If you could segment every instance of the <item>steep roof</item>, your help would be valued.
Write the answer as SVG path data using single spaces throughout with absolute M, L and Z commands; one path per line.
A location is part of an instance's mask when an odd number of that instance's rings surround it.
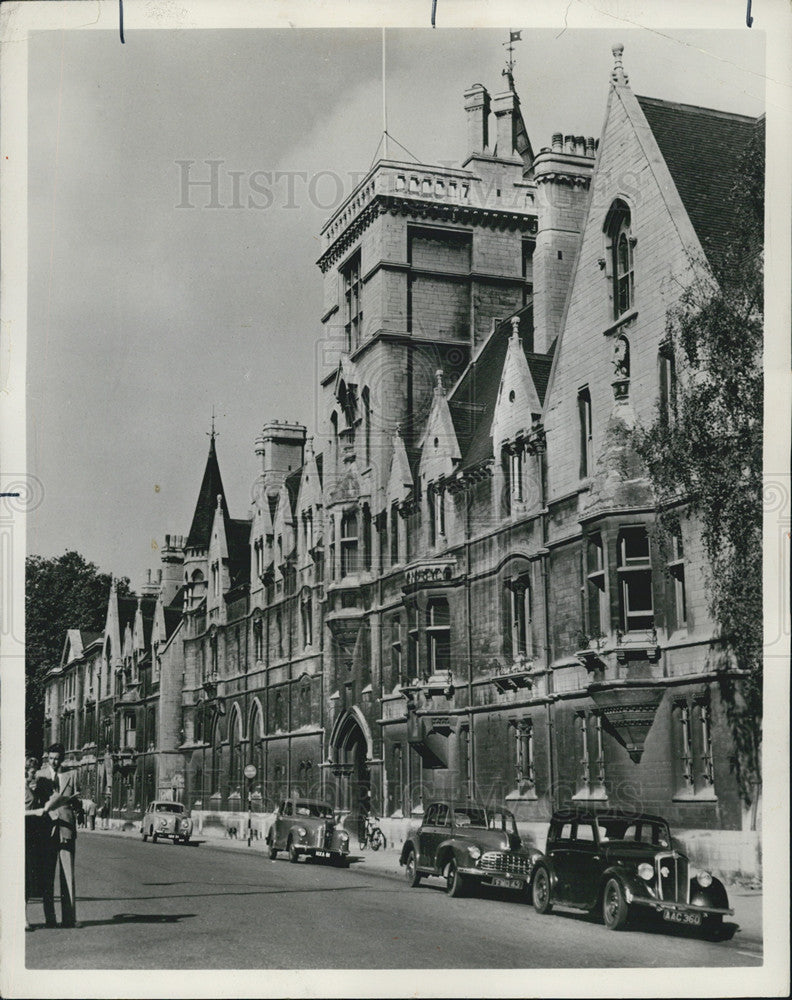
M 169 639 L 181 621 L 182 615 L 182 609 L 174 606 L 168 606 L 163 609 L 166 631 L 166 638 Z
M 250 534 L 252 521 L 244 519 L 229 519 L 226 524 L 226 536 L 229 560 L 230 589 L 234 589 L 250 582 Z
M 217 495 L 221 496 L 221 503 L 225 519 L 229 518 L 228 510 L 216 452 L 214 434 L 210 440 L 210 448 L 188 538 L 186 548 L 208 550 L 217 502 Z
M 709 259 L 716 259 L 729 248 L 732 234 L 736 232 L 739 225 L 739 201 L 734 197 L 733 188 L 738 177 L 740 160 L 761 119 L 636 95 L 676 186 L 692 224 Z
M 469 468 L 492 456 L 491 428 L 510 335 L 512 331 L 511 320 L 507 319 L 497 326 L 466 370 L 449 397 L 449 406 L 462 456 L 461 469 Z M 532 305 L 529 305 L 519 312 L 521 340 L 533 381 L 543 405 L 552 361 L 553 346 L 548 354 L 536 353 L 525 348 L 533 345 Z

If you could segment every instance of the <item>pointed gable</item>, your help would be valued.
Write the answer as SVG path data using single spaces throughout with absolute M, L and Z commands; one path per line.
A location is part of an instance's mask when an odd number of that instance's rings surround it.
M 405 443 L 401 435 L 400 428 L 396 428 L 393 439 L 393 447 L 390 470 L 385 500 L 387 504 L 405 499 L 413 488 L 414 482 Z
M 449 396 L 449 408 L 462 454 L 461 469 L 468 469 L 493 457 L 492 433 L 496 407 L 507 357 L 509 340 L 514 330 L 512 319 L 519 320 L 517 328 L 528 371 L 539 403 L 543 407 L 555 345 L 548 354 L 536 353 L 529 349 L 533 342 L 533 316 L 532 305 L 528 304 L 513 317 L 497 325 L 468 366 Z
M 428 417 L 425 431 L 420 442 L 421 455 L 419 465 L 421 480 L 432 481 L 451 473 L 461 458 L 461 453 L 442 378 L 442 371 L 437 371 L 432 406 Z
M 210 442 L 210 448 L 187 542 L 186 548 L 207 551 L 209 544 L 218 494 L 221 498 L 221 504 L 225 517 L 229 517 L 215 446 L 215 437 L 213 433 Z
M 520 319 L 517 315 L 511 319 L 512 333 L 509 339 L 496 402 L 491 435 L 494 449 L 498 448 L 503 442 L 514 438 L 517 433 L 530 427 L 533 421 L 541 415 L 542 406 L 519 334 Z

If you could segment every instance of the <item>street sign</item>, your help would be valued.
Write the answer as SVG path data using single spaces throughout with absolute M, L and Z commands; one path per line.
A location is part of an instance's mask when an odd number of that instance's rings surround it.
M 244 774 L 247 779 L 251 780 L 255 778 L 257 773 L 257 767 L 253 764 L 248 764 L 244 770 Z

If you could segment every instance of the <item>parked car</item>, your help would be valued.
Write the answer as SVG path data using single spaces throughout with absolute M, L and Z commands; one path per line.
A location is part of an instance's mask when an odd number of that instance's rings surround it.
M 469 803 L 437 802 L 429 805 L 420 825 L 410 830 L 403 846 L 399 864 L 404 866 L 407 881 L 413 888 L 426 876 L 445 877 L 447 894 L 458 897 L 475 884 L 487 885 L 521 891 L 529 887 L 535 864 L 542 852 L 523 846 L 512 812 L 502 807 L 490 808 Z
M 267 835 L 270 859 L 276 859 L 279 850 L 287 850 L 290 862 L 296 863 L 302 855 L 329 860 L 340 867 L 349 867 L 349 833 L 336 824 L 332 806 L 319 800 L 296 798 L 289 798 L 280 803 L 276 811 L 274 820 Z
M 193 823 L 188 812 L 183 804 L 171 801 L 153 801 L 148 807 L 143 817 L 141 827 L 142 838 L 145 842 L 150 837 L 154 843 L 161 837 L 170 838 L 176 843 L 180 841 L 186 844 L 190 841 L 193 830 Z
M 583 810 L 568 810 L 555 813 L 551 819 L 544 858 L 536 866 L 532 891 L 534 907 L 540 914 L 549 913 L 555 902 L 595 912 L 601 910 L 605 925 L 614 931 L 625 927 L 632 913 L 640 909 L 655 912 L 666 922 L 700 928 L 705 936 L 716 939 L 721 935 L 723 916 L 732 914 L 724 885 L 707 871 L 691 868 L 687 855 L 674 848 L 668 823 L 660 816 L 632 812 Z

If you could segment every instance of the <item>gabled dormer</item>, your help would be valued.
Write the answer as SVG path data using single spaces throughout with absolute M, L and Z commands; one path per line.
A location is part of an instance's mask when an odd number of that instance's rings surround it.
M 444 546 L 447 535 L 447 518 L 450 512 L 450 506 L 446 492 L 445 480 L 454 473 L 461 459 L 461 453 L 443 382 L 443 371 L 437 371 L 432 404 L 424 434 L 420 442 L 421 455 L 419 465 L 420 499 L 425 505 L 426 542 L 431 547 Z
M 224 611 L 225 607 L 224 596 L 230 587 L 229 550 L 226 528 L 227 524 L 222 502 L 222 498 L 219 494 L 209 541 L 208 557 L 209 581 L 207 593 L 207 612 L 211 621 L 225 621 Z
M 316 457 L 314 453 L 312 439 L 308 438 L 305 451 L 305 463 L 300 472 L 300 483 L 297 496 L 296 509 L 297 557 L 299 566 L 312 565 L 322 548 L 322 526 L 323 504 L 322 484 Z
M 526 353 L 520 330 L 521 317 L 516 315 L 510 319 L 511 329 L 496 399 L 491 431 L 493 452 L 503 478 L 503 504 L 507 514 L 522 514 L 541 505 L 541 495 L 539 469 L 535 459 L 537 442 L 541 436 L 542 403 Z
M 266 584 L 272 580 L 274 567 L 273 551 L 274 533 L 270 505 L 261 476 L 255 485 L 253 493 L 250 549 L 251 569 L 251 593 L 259 596 L 257 603 L 261 603 L 261 595 Z

